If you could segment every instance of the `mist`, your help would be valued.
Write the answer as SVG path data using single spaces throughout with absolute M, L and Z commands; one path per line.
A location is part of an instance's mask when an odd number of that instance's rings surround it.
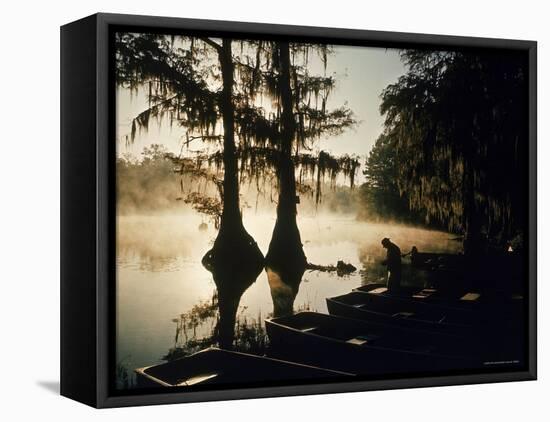
M 214 184 L 185 174 L 181 175 L 174 172 L 174 167 L 169 160 L 158 157 L 151 161 L 133 162 L 119 160 L 117 176 L 117 207 L 118 221 L 117 242 L 119 258 L 135 255 L 155 265 L 164 261 L 168 264 L 174 259 L 203 254 L 207 251 L 195 251 L 201 243 L 206 248 L 213 242 L 217 232 L 212 217 L 195 211 L 192 205 L 182 199 L 191 192 L 198 192 L 202 195 L 215 199 L 220 196 Z M 299 195 L 297 220 L 305 250 L 315 251 L 313 244 L 329 245 L 344 242 L 351 242 L 359 245 L 359 260 L 366 263 L 383 258 L 385 252 L 378 242 L 386 236 L 398 244 L 405 254 L 415 245 L 421 250 L 437 252 L 459 252 L 461 243 L 451 240 L 454 236 L 448 233 L 379 219 L 369 221 L 358 217 L 361 207 L 358 187 L 352 188 L 338 184 L 323 183 L 321 202 L 317 203 L 311 190 Z M 276 197 L 277 187 L 268 185 L 258 189 L 256 183 L 241 184 L 241 210 L 244 225 L 257 242 L 262 252 L 266 252 L 276 218 Z M 329 264 L 341 259 L 347 261 L 354 260 L 355 256 L 343 256 L 335 252 L 334 257 L 318 257 L 329 262 L 314 262 L 318 264 Z

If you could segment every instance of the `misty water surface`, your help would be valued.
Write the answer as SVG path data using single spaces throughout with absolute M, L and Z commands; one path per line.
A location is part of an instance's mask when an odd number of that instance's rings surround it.
M 199 225 L 205 221 L 198 215 L 191 212 L 185 215 L 118 216 L 117 291 L 117 361 L 129 369 L 159 363 L 176 343 L 176 322 L 180 315 L 190 311 L 193 306 L 211 302 L 216 290 L 211 274 L 199 262 L 211 245 L 217 232 L 210 223 L 206 230 L 199 230 Z M 452 236 L 446 233 L 386 224 L 359 222 L 350 216 L 324 214 L 315 216 L 299 216 L 298 220 L 308 261 L 315 264 L 334 265 L 341 259 L 357 267 L 358 271 L 348 276 L 340 277 L 333 273 L 305 271 L 294 305 L 295 310 L 305 309 L 327 312 L 325 298 L 349 292 L 354 287 L 371 282 L 380 282 L 384 275 L 384 267 L 379 263 L 384 259 L 385 251 L 380 245 L 380 238 L 389 237 L 401 247 L 404 254 L 414 245 L 423 250 L 455 253 L 460 249 L 460 243 L 450 240 Z M 262 272 L 255 282 L 243 294 L 237 315 L 239 321 L 260 323 L 273 312 L 273 304 L 266 273 Z M 275 219 L 274 215 L 257 215 L 252 213 L 244 217 L 245 225 L 263 251 L 267 250 Z M 192 336 L 198 338 L 210 334 L 216 322 L 212 319 L 198 326 Z M 408 260 L 404 258 L 404 284 L 411 281 L 406 277 Z M 415 283 L 423 284 L 417 277 Z M 177 343 L 182 344 L 181 335 Z

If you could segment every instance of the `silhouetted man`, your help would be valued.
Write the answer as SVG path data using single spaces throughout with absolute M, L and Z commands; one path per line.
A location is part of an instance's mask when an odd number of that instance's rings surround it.
M 412 266 L 420 266 L 423 262 L 421 258 L 420 257 L 418 249 L 416 246 L 412 246 L 412 247 L 411 251 L 407 254 L 401 256 L 404 257 L 407 255 L 410 255 L 411 263 Z
M 382 263 L 387 266 L 388 273 L 388 277 L 387 286 L 390 291 L 400 288 L 401 276 L 401 252 L 399 247 L 395 244 L 391 242 L 389 238 L 384 238 L 381 242 L 383 247 L 387 249 L 387 253 L 386 260 Z

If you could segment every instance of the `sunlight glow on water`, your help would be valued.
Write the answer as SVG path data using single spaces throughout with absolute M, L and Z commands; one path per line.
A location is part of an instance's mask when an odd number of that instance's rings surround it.
M 202 232 L 198 227 L 204 220 L 196 214 L 190 213 L 185 215 L 125 216 L 118 217 L 117 244 L 117 360 L 130 369 L 160 363 L 162 359 L 175 344 L 176 328 L 175 320 L 198 304 L 211 302 L 216 289 L 212 276 L 201 264 L 200 260 L 215 238 L 216 232 L 211 224 Z M 328 215 L 299 216 L 298 222 L 308 262 L 320 265 L 335 265 L 339 259 L 352 264 L 359 270 L 349 276 L 339 277 L 334 273 L 305 271 L 293 309 L 309 309 L 327 313 L 325 298 L 349 292 L 353 288 L 369 282 L 379 282 L 386 270 L 380 263 L 386 255 L 379 241 L 384 237 L 389 237 L 401 247 L 402 253 L 407 253 L 414 244 L 421 250 L 457 253 L 461 243 L 450 240 L 452 236 L 446 233 L 395 225 L 360 222 L 351 217 Z M 273 304 L 267 276 L 264 270 L 242 296 L 238 313 L 238 319 L 246 318 L 251 321 L 262 321 L 273 312 Z M 244 216 L 245 227 L 258 243 L 261 250 L 266 253 L 275 219 L 272 215 L 256 215 L 251 213 Z M 211 331 L 213 322 L 197 330 Z M 406 268 L 409 260 L 403 259 Z

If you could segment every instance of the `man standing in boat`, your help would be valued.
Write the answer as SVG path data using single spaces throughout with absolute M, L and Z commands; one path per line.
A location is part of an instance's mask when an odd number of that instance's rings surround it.
M 389 238 L 384 238 L 381 242 L 383 247 L 387 250 L 387 254 L 386 259 L 382 264 L 387 266 L 388 273 L 388 277 L 387 286 L 390 291 L 394 290 L 399 289 L 401 280 L 401 252 L 399 247 L 395 243 L 391 242 Z

